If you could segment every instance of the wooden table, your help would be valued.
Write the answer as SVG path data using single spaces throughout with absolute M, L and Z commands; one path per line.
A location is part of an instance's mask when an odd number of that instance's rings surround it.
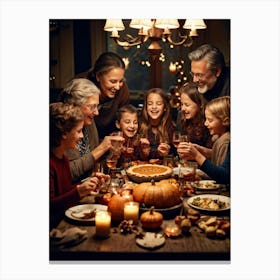
M 125 260 L 203 260 L 201 261 L 217 260 L 230 261 L 230 237 L 222 239 L 212 238 L 207 237 L 197 226 L 192 226 L 189 234 L 180 236 L 176 238 L 171 238 L 165 237 L 166 241 L 164 245 L 155 249 L 149 249 L 143 248 L 137 245 L 134 233 L 128 234 L 122 234 L 117 227 L 112 227 L 110 237 L 102 240 L 95 237 L 95 228 L 94 224 L 90 225 L 78 224 L 74 221 L 64 218 L 57 227 L 60 229 L 66 229 L 75 226 L 88 231 L 88 238 L 79 244 L 75 246 L 67 248 L 61 248 L 50 245 L 50 260 Z M 220 215 L 224 215 L 229 217 L 229 212 L 225 213 L 220 213 Z M 162 227 L 161 232 L 165 224 L 170 221 L 164 220 Z M 142 229 L 140 223 L 138 228 Z

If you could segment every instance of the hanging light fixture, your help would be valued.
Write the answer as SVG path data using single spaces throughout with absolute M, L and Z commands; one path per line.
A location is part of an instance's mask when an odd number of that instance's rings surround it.
M 183 34 L 178 34 L 179 40 L 177 41 L 173 39 L 173 30 L 177 30 L 180 26 L 178 19 L 132 19 L 130 22 L 129 27 L 139 29 L 138 35 L 134 37 L 128 34 L 126 34 L 122 39 L 117 32 L 125 30 L 124 24 L 121 19 L 107 19 L 104 28 L 105 31 L 112 32 L 110 37 L 114 40 L 117 45 L 127 48 L 140 45 L 144 43 L 149 39 L 151 40 L 151 45 L 150 43 L 149 49 L 161 49 L 161 47 L 158 43 L 158 41 L 168 42 L 171 45 L 180 46 L 182 45 L 188 47 L 193 44 L 193 37 L 198 36 L 197 29 L 203 29 L 207 28 L 206 24 L 205 24 L 203 19 L 186 19 L 182 29 L 188 29 L 190 30 L 189 34 L 181 35 Z

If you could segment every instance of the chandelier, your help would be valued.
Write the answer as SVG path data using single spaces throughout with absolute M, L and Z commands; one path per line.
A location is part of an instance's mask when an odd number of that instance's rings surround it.
M 169 43 L 171 47 L 176 46 L 183 46 L 188 47 L 193 44 L 193 37 L 198 36 L 197 29 L 206 29 L 206 25 L 203 19 L 187 19 L 182 27 L 189 30 L 189 34 L 182 34 L 176 29 L 180 28 L 179 20 L 175 19 L 132 19 L 130 22 L 129 27 L 134 28 L 139 30 L 138 34 L 134 37 L 128 34 L 126 34 L 122 39 L 117 32 L 125 30 L 125 27 L 121 19 L 107 19 L 104 28 L 105 31 L 112 32 L 110 37 L 114 40 L 116 44 L 126 49 L 135 46 L 139 46 L 144 43 L 149 39 L 152 41 L 148 48 L 150 50 L 161 50 L 161 46 L 158 42 L 160 41 Z M 174 39 L 174 34 L 173 30 L 177 30 L 177 35 L 176 39 Z

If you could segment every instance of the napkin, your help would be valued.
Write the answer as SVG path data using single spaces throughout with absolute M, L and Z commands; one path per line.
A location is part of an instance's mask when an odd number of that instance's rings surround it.
M 88 233 L 87 235 L 87 230 L 83 230 L 77 227 L 73 227 L 62 231 L 60 230 L 55 228 L 51 230 L 50 234 L 51 242 L 54 245 L 62 246 L 64 247 L 68 247 L 76 245 L 82 242 L 83 240 L 87 239 Z

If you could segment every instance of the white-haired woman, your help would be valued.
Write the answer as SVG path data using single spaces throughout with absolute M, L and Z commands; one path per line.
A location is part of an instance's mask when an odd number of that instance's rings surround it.
M 72 104 L 79 106 L 84 116 L 83 138 L 78 142 L 77 149 L 70 149 L 66 151 L 66 153 L 70 161 L 70 168 L 73 181 L 79 181 L 91 175 L 95 170 L 96 163 L 106 152 L 112 148 L 111 142 L 112 138 L 123 142 L 124 139 L 119 136 L 106 136 L 100 144 L 99 141 L 99 137 L 94 120 L 94 117 L 98 115 L 99 101 L 100 90 L 96 87 L 94 83 L 87 79 L 83 78 L 76 78 L 68 82 L 64 88 L 60 97 L 61 101 L 68 104 Z

